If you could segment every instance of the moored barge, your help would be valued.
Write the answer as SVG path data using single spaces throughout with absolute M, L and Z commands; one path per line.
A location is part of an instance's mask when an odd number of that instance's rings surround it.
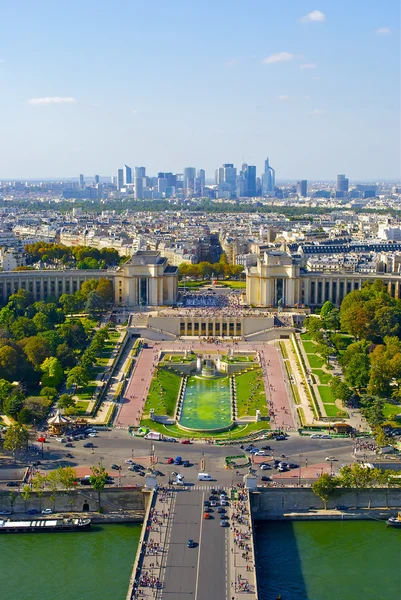
M 91 519 L 73 518 L 61 518 L 59 519 L 46 519 L 24 520 L 19 521 L 15 520 L 0 520 L 0 533 L 23 533 L 56 532 L 66 532 L 86 530 L 90 528 L 91 524 Z

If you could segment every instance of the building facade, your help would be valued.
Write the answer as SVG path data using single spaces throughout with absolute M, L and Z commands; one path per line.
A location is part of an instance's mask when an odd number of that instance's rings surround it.
M 33 270 L 0 272 L 0 299 L 6 302 L 9 296 L 15 293 L 20 289 L 24 289 L 32 293 L 35 301 L 53 298 L 57 299 L 63 294 L 72 294 L 79 290 L 84 282 L 88 280 L 105 278 L 113 283 L 115 304 L 128 307 L 145 306 L 163 306 L 175 304 L 177 298 L 178 284 L 178 268 L 168 265 L 167 259 L 162 257 L 159 251 L 138 251 L 128 262 L 123 264 L 117 271 L 93 270 Z
M 297 265 L 289 253 L 278 251 L 265 252 L 263 259 L 259 259 L 257 266 L 248 268 L 246 272 L 246 290 L 247 304 L 266 307 L 283 306 L 320 306 L 328 300 L 339 306 L 346 295 L 351 291 L 362 288 L 363 283 L 367 281 L 372 282 L 379 279 L 385 284 L 390 295 L 397 299 L 401 298 L 401 274 L 347 272 L 313 272 L 302 270 L 298 263 Z

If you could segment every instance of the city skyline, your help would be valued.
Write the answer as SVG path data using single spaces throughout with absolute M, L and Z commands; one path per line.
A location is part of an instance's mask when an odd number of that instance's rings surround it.
M 122 0 L 119 12 L 105 2 L 71 3 L 67 12 L 47 0 L 32 5 L 26 1 L 3 9 L 3 22 L 19 22 L 19 36 L 10 27 L 5 29 L 0 47 L 0 69 L 2 129 L 3 144 L 0 150 L 1 179 L 66 178 L 80 172 L 113 173 L 127 160 L 132 164 L 146 164 L 150 172 L 176 170 L 178 165 L 202 165 L 208 175 L 226 158 L 235 164 L 260 164 L 256 157 L 275 154 L 274 167 L 282 180 L 329 180 L 339 173 L 353 173 L 355 180 L 400 178 L 399 26 L 399 3 L 392 0 L 384 5 L 368 6 L 361 0 L 352 3 L 321 1 L 315 6 L 293 0 L 283 6 L 264 0 L 254 0 L 245 15 L 238 2 L 204 3 L 202 15 L 179 0 L 172 6 L 156 0 L 144 4 Z M 135 36 L 129 35 L 135 22 L 149 25 L 135 28 Z M 19 21 L 21 5 L 27 19 Z

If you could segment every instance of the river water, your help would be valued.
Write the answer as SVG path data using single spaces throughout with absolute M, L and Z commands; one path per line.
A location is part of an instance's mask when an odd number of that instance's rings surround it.
M 87 532 L 23 534 L 0 535 L 0 565 L 2 574 L 0 592 L 0 598 L 10 600 L 125 600 L 141 530 L 141 524 L 119 524 L 115 525 L 93 526 Z
M 401 598 L 401 530 L 387 528 L 384 521 L 336 521 L 288 522 L 272 521 L 256 523 L 256 543 L 260 600 L 275 600 L 280 593 L 282 600 L 397 600 Z

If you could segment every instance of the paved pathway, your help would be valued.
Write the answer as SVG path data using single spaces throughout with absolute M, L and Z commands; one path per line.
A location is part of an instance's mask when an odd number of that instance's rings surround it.
M 116 426 L 126 427 L 139 425 L 142 412 L 150 385 L 153 376 L 153 372 L 157 362 L 158 350 L 149 344 L 147 348 L 143 349 L 140 353 L 129 383 L 124 394 L 122 406 L 116 422 Z
M 245 342 L 227 343 L 209 343 L 198 340 L 180 340 L 174 343 L 168 341 L 149 343 L 147 348 L 142 350 L 125 393 L 124 402 L 117 420 L 116 425 L 121 427 L 138 426 L 160 350 L 165 352 L 191 350 L 197 353 L 226 353 L 231 348 L 237 351 L 256 351 L 260 354 L 264 375 L 265 387 L 271 413 L 271 423 L 272 427 L 296 428 L 291 412 L 290 401 L 284 381 L 284 375 L 277 348 L 271 344 L 253 344 Z

